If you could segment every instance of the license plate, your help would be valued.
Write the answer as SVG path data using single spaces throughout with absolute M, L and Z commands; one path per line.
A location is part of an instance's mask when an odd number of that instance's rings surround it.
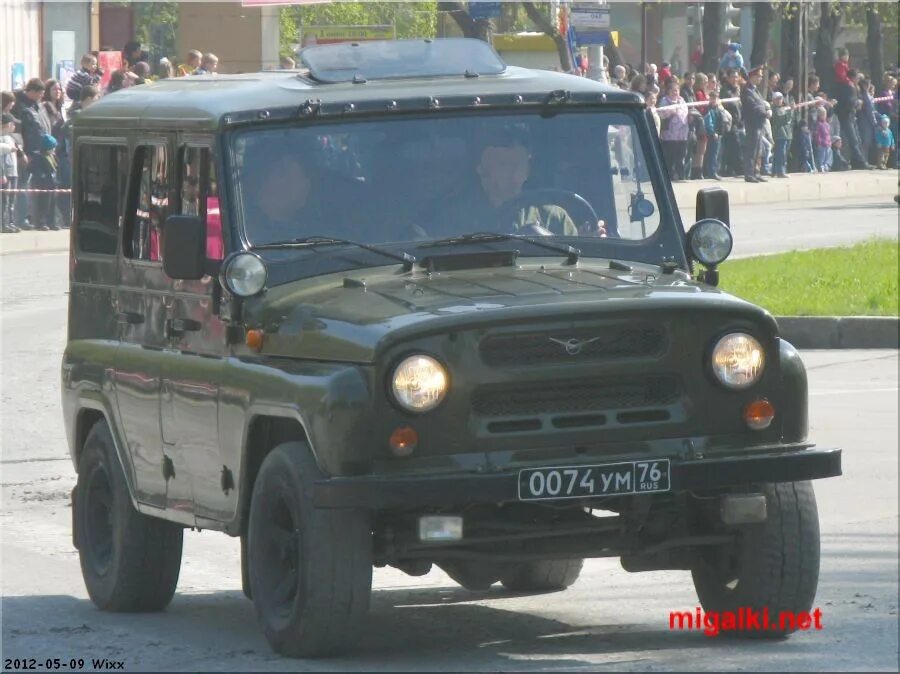
M 668 459 L 651 460 L 587 466 L 572 466 L 553 468 L 524 469 L 519 472 L 518 490 L 519 500 L 565 499 L 669 491 L 670 485 L 670 464 Z

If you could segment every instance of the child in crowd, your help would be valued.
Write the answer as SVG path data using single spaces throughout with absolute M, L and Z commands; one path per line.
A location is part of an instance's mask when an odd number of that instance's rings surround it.
M 831 171 L 843 171 L 850 170 L 851 167 L 849 162 L 842 152 L 842 138 L 839 136 L 833 136 L 832 141 L 832 160 Z
M 53 190 L 57 188 L 57 162 L 55 156 L 57 141 L 52 135 L 44 133 L 41 137 L 41 151 L 31 155 L 29 162 L 29 170 L 31 174 L 31 188 L 43 190 Z M 35 215 L 37 228 L 44 231 L 51 230 L 60 230 L 59 225 L 55 221 L 55 200 L 52 194 L 37 194 Z
M 793 135 L 793 110 L 786 104 L 784 94 L 775 91 L 772 98 L 772 108 L 773 116 L 771 121 L 774 144 L 773 174 L 780 178 L 787 178 L 787 162 L 788 148 L 790 147 Z
M 820 172 L 826 172 L 830 169 L 831 163 L 831 130 L 830 125 L 827 119 L 827 113 L 824 107 L 817 108 L 817 119 L 813 135 L 816 163 Z
M 0 126 L 0 189 L 4 190 L 0 195 L 0 230 L 4 233 L 12 233 L 20 231 L 15 225 L 14 208 L 16 198 L 14 190 L 18 187 L 18 155 L 21 151 L 13 134 L 15 130 L 15 119 L 10 113 L 4 112 L 2 116 L 2 126 Z
M 798 124 L 798 141 L 797 145 L 798 163 L 801 171 L 812 173 L 816 171 L 811 133 L 806 119 L 801 119 Z
M 888 169 L 888 161 L 892 150 L 895 146 L 895 140 L 892 132 L 890 128 L 890 118 L 886 115 L 882 115 L 879 120 L 879 128 L 876 132 L 875 137 L 875 141 L 878 152 L 878 167 L 883 170 Z

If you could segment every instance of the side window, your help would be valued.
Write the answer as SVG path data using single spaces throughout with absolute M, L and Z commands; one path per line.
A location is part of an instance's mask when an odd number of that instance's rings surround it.
M 207 234 L 206 256 L 209 260 L 222 260 L 224 256 L 224 245 L 217 187 L 214 157 L 209 147 L 185 146 L 182 151 L 181 170 L 181 214 L 198 216 L 206 222 Z
M 660 218 L 652 185 L 649 181 L 637 130 L 631 124 L 621 124 L 608 126 L 608 148 L 613 197 L 618 235 L 623 239 L 640 240 L 650 236 L 659 228 Z
M 132 193 L 132 199 L 127 219 L 124 245 L 126 257 L 142 260 L 161 261 L 161 236 L 162 226 L 169 213 L 169 198 L 170 182 L 167 149 L 165 145 L 147 145 L 138 147 L 135 157 L 135 169 L 138 173 L 134 182 L 136 194 Z
M 77 247 L 80 252 L 115 256 L 117 250 L 119 219 L 122 212 L 127 174 L 127 148 L 123 145 L 101 144 L 83 144 L 79 151 L 77 194 L 78 204 Z

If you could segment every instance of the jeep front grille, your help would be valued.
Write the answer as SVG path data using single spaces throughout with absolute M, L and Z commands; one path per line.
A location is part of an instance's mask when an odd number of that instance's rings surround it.
M 498 367 L 511 366 L 528 366 L 564 363 L 572 364 L 657 356 L 663 353 L 666 343 L 665 331 L 660 327 L 644 323 L 630 322 L 617 324 L 613 323 L 571 330 L 544 331 L 529 333 L 497 334 L 486 337 L 480 344 L 481 359 L 485 364 Z
M 490 385 L 482 386 L 476 390 L 472 399 L 472 409 L 475 414 L 484 417 L 511 417 L 516 416 L 581 414 L 649 407 L 657 407 L 669 405 L 677 401 L 681 393 L 680 380 L 674 375 L 653 375 L 596 379 L 569 380 Z

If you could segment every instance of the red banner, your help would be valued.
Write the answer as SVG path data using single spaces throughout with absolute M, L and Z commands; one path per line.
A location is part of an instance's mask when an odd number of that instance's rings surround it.
M 122 53 L 118 51 L 101 51 L 98 55 L 98 64 L 103 73 L 101 80 L 101 87 L 105 88 L 108 84 L 113 71 L 123 69 L 123 60 Z

